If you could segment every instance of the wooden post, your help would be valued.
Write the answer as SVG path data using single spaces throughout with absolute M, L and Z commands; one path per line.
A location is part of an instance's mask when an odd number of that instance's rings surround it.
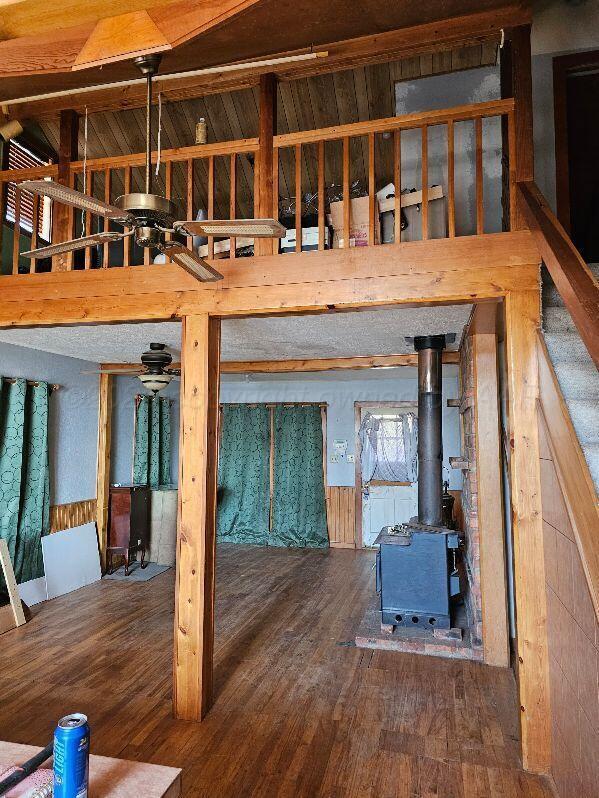
M 76 160 L 78 155 L 78 114 L 72 110 L 62 110 L 60 114 L 59 154 L 57 182 L 68 187 L 70 180 L 70 162 Z M 54 201 L 52 220 L 52 242 L 57 243 L 71 239 L 72 234 L 73 208 Z M 52 257 L 52 271 L 63 271 L 68 270 L 70 262 L 70 252 Z
M 275 75 L 271 73 L 260 76 L 259 113 L 259 142 L 258 163 L 254 165 L 259 171 L 257 184 L 258 188 L 258 196 L 255 200 L 256 215 L 261 218 L 278 218 L 278 209 L 275 204 L 273 193 L 273 139 L 276 132 L 277 106 L 277 83 Z M 269 239 L 255 239 L 255 255 L 277 254 L 274 245 L 278 245 L 278 240 L 273 241 Z
M 112 375 L 107 373 L 101 373 L 99 383 L 99 408 L 98 431 L 97 470 L 97 529 L 102 571 L 106 569 L 106 555 L 108 524 L 108 512 L 110 477 L 111 447 L 112 388 L 113 386 Z
M 212 700 L 214 621 L 214 581 L 219 402 L 220 355 L 220 321 L 205 314 L 183 317 L 179 475 L 179 512 L 175 601 L 173 702 L 175 718 L 200 721 L 209 710 Z
M 513 97 L 515 101 L 514 119 L 515 123 L 515 178 L 516 182 L 533 180 L 534 174 L 534 158 L 531 63 L 530 25 L 523 25 L 505 31 L 506 40 L 501 53 L 500 71 L 501 75 L 501 98 Z M 526 224 L 517 200 L 513 229 L 526 229 Z M 507 139 L 504 134 L 504 156 L 507 150 Z M 504 185 L 507 185 L 508 175 L 504 171 Z M 504 157 L 504 169 L 508 168 Z
M 538 429 L 537 425 L 538 371 L 536 336 L 540 321 L 540 295 L 538 291 L 512 291 L 507 294 L 505 301 L 505 325 L 509 404 L 511 494 L 515 597 L 516 601 L 518 672 L 523 765 L 526 770 L 538 773 L 547 773 L 550 765 L 551 743 L 545 577 Z
M 480 542 L 480 563 L 484 662 L 490 665 L 509 667 L 510 661 L 506 575 L 505 541 L 503 518 L 499 400 L 497 368 L 497 339 L 495 329 L 496 304 L 489 303 L 476 306 L 471 331 L 474 384 L 474 419 L 476 439 L 476 462 L 477 502 Z

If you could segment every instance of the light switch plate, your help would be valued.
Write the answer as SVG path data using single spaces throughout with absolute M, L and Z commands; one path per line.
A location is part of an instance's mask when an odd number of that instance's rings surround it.
M 338 463 L 339 461 L 339 456 L 336 454 L 332 454 L 330 457 L 330 462 L 333 463 Z

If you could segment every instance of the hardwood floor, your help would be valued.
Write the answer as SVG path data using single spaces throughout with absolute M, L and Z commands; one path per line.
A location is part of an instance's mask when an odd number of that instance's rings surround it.
M 173 608 L 173 571 L 142 584 L 105 581 L 39 606 L 31 623 L 0 637 L 0 739 L 43 745 L 50 739 L 56 720 L 67 712 L 83 711 L 90 717 L 93 753 L 183 767 L 185 796 L 208 798 L 317 798 L 548 798 L 553 794 L 543 780 L 519 770 L 517 708 L 512 672 L 471 662 L 357 649 L 350 644 L 374 583 L 371 554 L 346 550 L 289 550 L 220 545 L 217 576 L 216 704 L 203 724 L 172 720 L 170 699 Z

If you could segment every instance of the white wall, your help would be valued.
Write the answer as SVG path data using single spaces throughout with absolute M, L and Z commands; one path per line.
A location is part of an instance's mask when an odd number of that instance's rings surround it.
M 355 454 L 355 426 L 354 401 L 417 401 L 417 369 L 404 367 L 396 369 L 378 369 L 357 371 L 274 375 L 222 375 L 220 401 L 224 403 L 297 402 L 327 402 L 327 449 L 329 457 L 327 471 L 328 485 L 354 486 L 354 465 L 344 458 L 338 463 L 330 463 L 334 439 L 348 440 L 347 454 Z M 112 482 L 130 482 L 132 473 L 132 458 L 134 399 L 141 386 L 135 378 L 117 377 L 115 383 L 113 417 Z M 443 424 L 445 473 L 452 489 L 461 489 L 461 472 L 449 469 L 448 457 L 460 454 L 459 414 L 457 408 L 446 408 L 446 398 L 458 398 L 457 366 L 444 366 L 444 395 Z M 164 394 L 173 398 L 172 453 L 172 471 L 173 483 L 177 480 L 179 405 L 178 392 L 179 382 L 173 382 Z
M 0 375 L 7 377 L 20 377 L 32 380 L 38 380 L 61 385 L 60 389 L 50 397 L 49 428 L 51 504 L 59 504 L 96 497 L 96 475 L 98 412 L 98 377 L 94 375 L 84 375 L 80 372 L 99 368 L 97 364 L 18 346 L 0 343 Z

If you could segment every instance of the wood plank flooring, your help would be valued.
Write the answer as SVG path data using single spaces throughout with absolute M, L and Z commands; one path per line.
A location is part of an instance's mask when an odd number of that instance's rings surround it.
M 56 720 L 67 712 L 83 711 L 90 717 L 93 753 L 183 767 L 185 797 L 219 798 L 549 798 L 553 793 L 542 779 L 520 771 L 515 685 L 510 671 L 468 662 L 356 648 L 351 643 L 373 587 L 372 554 L 347 550 L 290 550 L 220 545 L 217 571 L 216 704 L 203 724 L 172 720 L 171 711 L 173 572 L 167 572 L 146 583 L 103 582 L 39 606 L 30 624 L 0 636 L 0 739 L 42 745 L 50 739 Z

